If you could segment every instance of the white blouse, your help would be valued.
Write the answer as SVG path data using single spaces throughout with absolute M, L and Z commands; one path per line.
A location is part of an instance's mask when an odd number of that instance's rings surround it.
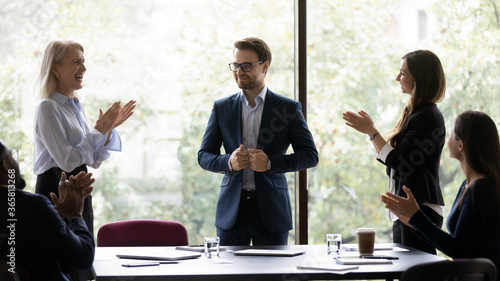
M 83 164 L 85 164 L 93 168 L 98 168 L 102 162 L 110 157 L 110 151 L 121 151 L 121 140 L 116 130 L 113 129 L 109 144 L 104 145 L 107 138 L 107 134 L 103 135 L 98 131 L 90 127 L 82 105 L 77 98 L 73 99 L 56 92 L 51 97 L 41 100 L 37 107 L 35 114 L 35 136 L 34 159 L 34 174 L 39 175 L 54 167 L 58 167 L 67 172 L 70 172 Z

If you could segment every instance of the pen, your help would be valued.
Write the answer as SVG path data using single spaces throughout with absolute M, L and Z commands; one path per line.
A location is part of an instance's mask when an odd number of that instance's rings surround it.
M 395 260 L 399 259 L 399 257 L 391 256 L 361 256 L 361 258 L 368 259 L 380 259 Z

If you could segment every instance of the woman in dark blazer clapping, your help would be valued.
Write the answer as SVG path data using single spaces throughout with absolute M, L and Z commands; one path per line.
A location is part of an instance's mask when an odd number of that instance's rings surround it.
M 401 85 L 402 93 L 409 94 L 410 98 L 397 124 L 386 140 L 379 132 L 370 116 L 364 111 L 342 113 L 347 125 L 368 136 L 376 151 L 376 156 L 379 161 L 387 166 L 386 170 L 390 180 L 389 189 L 390 193 L 402 196 L 404 195 L 403 186 L 408 186 L 413 192 L 421 210 L 438 226 L 442 226 L 444 203 L 438 177 L 441 154 L 445 141 L 445 128 L 444 119 L 436 104 L 444 98 L 446 86 L 445 75 L 440 60 L 433 52 L 426 50 L 419 50 L 409 53 L 402 57 L 399 74 L 396 79 Z M 435 248 L 412 232 L 410 227 L 401 222 L 391 211 L 389 216 L 393 221 L 393 242 L 409 246 L 430 253 L 436 254 Z

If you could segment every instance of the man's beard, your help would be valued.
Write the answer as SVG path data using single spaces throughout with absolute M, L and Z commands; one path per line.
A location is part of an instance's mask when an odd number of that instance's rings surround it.
M 238 85 L 239 88 L 243 90 L 250 90 L 254 89 L 258 86 L 259 82 L 249 80 L 251 81 L 240 82 L 237 78 L 236 81 Z

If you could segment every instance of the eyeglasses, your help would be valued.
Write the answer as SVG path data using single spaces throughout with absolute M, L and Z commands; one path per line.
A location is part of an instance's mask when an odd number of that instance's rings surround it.
M 248 72 L 252 70 L 252 67 L 253 65 L 263 63 L 263 61 L 257 61 L 259 62 L 251 63 L 245 63 L 239 64 L 234 62 L 230 63 L 229 64 L 229 69 L 234 72 L 236 72 L 241 68 L 244 72 Z

